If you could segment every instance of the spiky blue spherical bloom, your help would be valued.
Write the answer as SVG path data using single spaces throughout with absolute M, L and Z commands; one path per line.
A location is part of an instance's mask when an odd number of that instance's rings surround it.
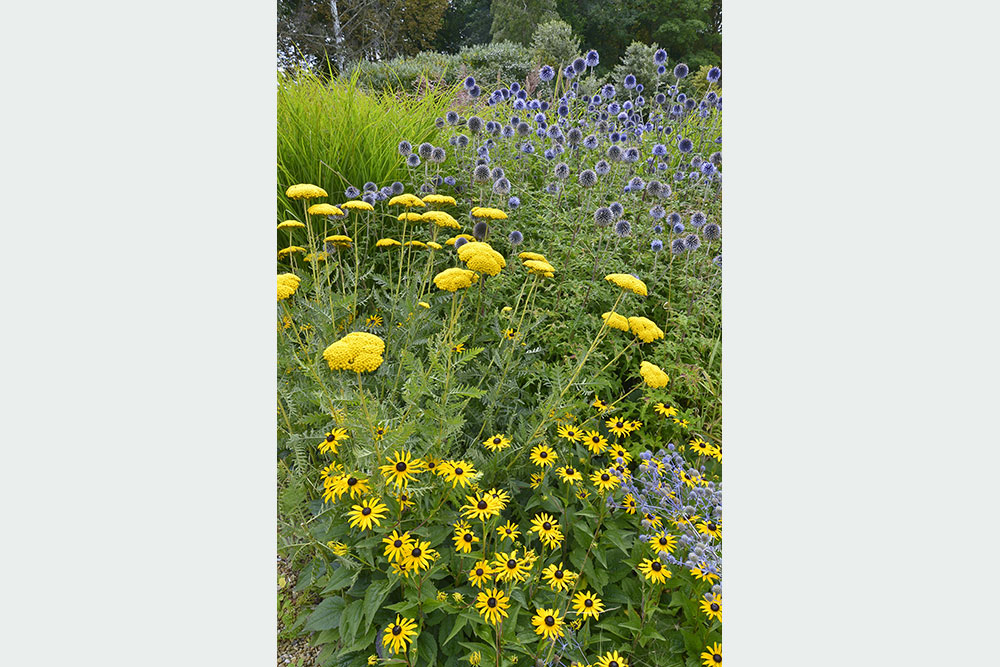
M 552 150 L 551 149 L 547 149 L 543 152 L 543 156 L 548 160 L 553 160 L 555 156 Z
M 645 101 L 644 96 L 640 95 L 635 99 L 635 103 L 636 107 L 640 107 L 645 105 Z M 641 84 L 636 88 L 638 89 L 641 85 Z
M 473 76 L 469 76 L 464 80 L 463 84 L 466 90 L 470 90 L 472 88 L 476 85 L 476 81 Z
M 678 141 L 678 148 L 681 152 L 686 154 L 691 152 L 693 149 L 693 142 L 689 139 L 685 138 Z
M 495 181 L 492 187 L 492 191 L 496 194 L 504 196 L 508 195 L 512 186 L 507 178 L 502 177 Z
M 651 243 L 650 247 L 653 252 L 658 253 L 663 250 L 663 244 L 662 240 L 658 239 L 654 239 Z
M 557 139 L 562 137 L 562 133 L 560 129 L 557 125 L 553 125 L 547 128 L 546 135 L 551 139 Z
M 421 163 L 420 157 L 416 154 L 410 154 L 407 158 L 406 162 L 409 167 L 418 167 Z
M 625 150 L 623 157 L 624 161 L 631 163 L 636 162 L 640 158 L 640 154 L 638 148 L 634 147 L 630 147 Z
M 644 188 L 645 184 L 644 180 L 640 177 L 636 176 L 630 180 L 628 186 L 631 191 L 639 192 Z
M 600 95 L 605 98 L 612 98 L 615 96 L 616 92 L 614 85 L 609 83 L 604 85 L 601 89 Z
M 481 94 L 481 90 L 478 85 L 474 85 L 471 89 L 468 90 L 468 93 L 471 97 L 476 98 Z
M 721 237 L 721 227 L 715 223 L 708 223 L 702 228 L 702 233 L 706 240 L 713 241 Z
M 622 159 L 624 151 L 620 146 L 616 145 L 610 145 L 607 151 L 607 155 L 610 160 L 614 161 L 618 161 Z
M 523 241 L 523 234 L 517 230 L 512 230 L 508 236 L 509 243 L 513 246 L 520 245 Z
M 529 124 L 523 121 L 521 121 L 516 124 L 516 131 L 519 136 L 526 136 L 531 133 L 531 128 Z
M 612 202 L 609 206 L 609 208 L 616 218 L 621 216 L 624 210 L 622 205 L 618 202 Z
M 372 192 L 368 192 L 363 195 L 361 199 L 367 203 L 372 204 L 372 205 L 377 201 L 376 197 L 376 193 Z
M 564 180 L 568 177 L 570 173 L 570 169 L 568 165 L 564 162 L 559 162 L 555 167 L 553 171 L 554 175 L 559 179 Z
M 513 126 L 508 124 L 508 125 L 503 126 L 501 133 L 504 138 L 510 138 L 514 136 L 515 132 Z
M 586 137 L 583 141 L 583 145 L 585 149 L 591 150 L 596 149 L 598 145 L 598 139 L 595 135 L 591 134 Z
M 631 89 L 635 87 L 636 83 L 636 77 L 632 74 L 627 74 L 624 78 L 623 82 L 623 86 L 627 89 Z
M 520 149 L 523 153 L 530 154 L 534 153 L 535 149 L 533 143 L 529 141 L 522 144 Z
M 686 227 L 680 222 L 676 222 L 672 227 L 672 231 L 677 234 L 683 233 Z
M 654 98 L 655 103 L 659 105 L 663 105 L 666 101 L 666 96 L 662 93 L 657 93 Z
M 404 185 L 400 182 L 396 181 L 389 186 L 391 195 L 398 195 L 403 193 L 405 189 Z
M 623 111 L 628 111 L 632 109 L 633 108 L 633 104 L 631 101 L 627 100 L 626 101 L 622 103 L 622 107 Z
M 683 63 L 679 63 L 674 67 L 673 74 L 677 79 L 681 79 L 686 77 L 689 73 L 689 69 L 687 65 Z
M 454 186 L 456 182 L 455 178 L 451 176 L 446 176 L 443 180 L 446 185 L 450 186 Z
M 520 92 L 521 88 L 519 83 L 515 81 L 510 84 L 509 89 L 510 90 L 512 94 L 516 94 Z
M 683 239 L 686 250 L 692 251 L 696 250 L 700 247 L 701 243 L 700 239 L 697 235 L 692 233 L 687 236 Z
M 470 242 L 466 238 L 462 237 L 458 237 L 455 242 L 454 246 L 456 250 L 466 243 Z
M 722 266 L 722 256 L 720 253 L 719 255 L 715 256 L 712 261 L 715 265 L 721 268 Z
M 549 65 L 543 65 L 539 71 L 539 78 L 543 81 L 547 82 L 552 80 L 555 76 L 555 70 Z
M 637 83 L 635 88 L 637 92 L 641 92 L 640 93 L 643 91 L 644 87 L 642 83 Z
M 402 155 L 409 155 L 412 151 L 412 146 L 409 141 L 404 140 L 399 142 L 397 150 Z
M 714 91 L 710 91 L 706 96 L 706 102 L 710 104 L 715 102 L 718 98 L 718 96 Z
M 678 171 L 674 173 L 674 180 L 676 181 L 680 181 L 684 180 L 685 176 L 684 172 L 679 170 Z
M 608 207 L 604 207 L 602 206 L 597 209 L 594 214 L 594 218 L 595 224 L 599 227 L 606 227 L 611 224 L 614 218 L 614 215 Z
M 445 161 L 446 157 L 446 153 L 444 149 L 440 147 L 435 147 L 432 151 L 430 157 L 430 161 L 436 163 L 441 163 Z
M 457 124 L 459 120 L 459 115 L 456 111 L 452 110 L 447 112 L 445 117 L 448 124 L 453 126 Z
M 356 199 L 360 195 L 360 191 L 356 187 L 352 186 L 348 186 L 345 191 L 345 195 L 347 199 Z
M 603 176 L 609 173 L 611 169 L 611 165 L 605 160 L 601 160 L 595 165 L 594 170 L 598 175 Z
M 578 183 L 585 188 L 589 188 L 596 184 L 597 180 L 597 174 L 592 169 L 584 169 L 578 176 Z
M 477 240 L 482 241 L 486 236 L 488 232 L 488 225 L 485 221 L 479 220 L 473 227 L 472 234 Z
M 459 147 L 463 147 L 463 148 L 468 146 L 470 140 L 468 136 L 464 134 L 459 134 L 457 137 L 457 142 Z
M 703 162 L 700 168 L 702 173 L 706 176 L 711 176 L 715 173 L 716 169 L 715 165 L 710 162 L 705 161 L 707 162 Z
M 523 100 L 519 99 L 516 99 L 513 104 L 513 108 L 516 110 L 523 110 L 527 107 L 526 106 Z
M 514 209 L 518 208 L 521 204 L 520 199 L 516 196 L 511 196 L 508 200 L 508 206 L 510 209 Z
M 573 127 L 566 134 L 566 139 L 570 146 L 576 146 L 581 142 L 583 137 L 582 132 L 579 128 Z
M 654 62 L 659 65 L 664 65 L 667 61 L 667 52 L 661 48 L 656 51 L 653 58 Z
M 671 253 L 677 255 L 682 253 L 685 251 L 686 247 L 683 239 L 678 238 L 673 240 L 670 247 Z
M 684 108 L 689 111 L 694 109 L 696 105 L 696 103 L 694 99 L 688 98 L 690 99 L 685 100 L 684 104 Z
M 472 174 L 472 180 L 477 183 L 485 183 L 489 182 L 491 177 L 490 168 L 484 164 L 480 164 L 475 167 Z
M 712 82 L 717 82 L 721 77 L 721 69 L 718 67 L 712 67 L 706 75 L 707 81 Z
M 665 145 L 661 144 L 655 144 L 652 150 L 653 155 L 661 157 L 666 155 L 668 151 Z
M 467 119 L 467 127 L 473 134 L 477 134 L 481 132 L 483 128 L 484 124 L 483 119 L 475 115 L 472 116 Z
M 682 103 L 686 101 L 687 97 L 685 93 L 679 93 L 676 98 L 676 102 Z
M 680 214 L 676 212 L 671 212 L 667 218 L 667 222 L 672 225 L 675 225 L 681 222 L 682 218 Z
M 579 74 L 585 71 L 587 67 L 586 61 L 582 58 L 576 58 L 572 63 L 572 67 L 575 73 Z
M 661 75 L 665 74 L 666 70 L 666 66 L 664 65 L 659 65 L 656 70 L 657 74 L 657 75 Z
M 559 116 L 564 117 L 568 116 L 569 111 L 569 107 L 565 105 L 561 105 L 557 108 L 557 112 Z
M 563 71 L 563 77 L 567 79 L 572 79 L 576 73 L 573 69 L 572 65 L 567 65 Z
M 696 211 L 692 213 L 690 220 L 691 224 L 696 228 L 698 228 L 705 224 L 707 220 L 707 216 L 702 211 Z
M 363 185 L 362 190 L 364 192 L 372 192 L 377 190 L 377 186 L 374 182 L 368 181 Z
M 631 225 L 627 220 L 621 219 L 616 222 L 614 226 L 614 233 L 618 236 L 622 238 L 627 237 L 631 235 Z
M 663 218 L 665 215 L 665 211 L 663 207 L 659 205 L 655 205 L 649 212 L 651 217 L 658 220 Z
M 586 65 L 592 68 L 597 66 L 600 62 L 599 53 L 595 50 L 590 50 L 586 55 Z

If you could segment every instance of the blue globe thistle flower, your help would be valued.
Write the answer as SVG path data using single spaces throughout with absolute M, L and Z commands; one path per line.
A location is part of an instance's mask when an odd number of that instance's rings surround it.
M 546 111 L 548 110 L 550 106 L 548 102 L 547 101 L 543 101 L 539 104 L 538 108 L 542 110 L 542 111 Z
M 624 111 L 628 111 L 632 109 L 633 105 L 631 101 L 627 100 L 626 101 L 622 103 L 622 108 Z
M 707 223 L 701 231 L 706 240 L 711 241 L 718 240 L 721 236 L 721 227 L 715 223 Z
M 631 235 L 631 225 L 627 220 L 621 219 L 616 222 L 614 226 L 614 232 L 618 237 L 623 238 L 627 237 Z
M 701 177 L 700 172 L 695 171 L 688 174 L 688 180 L 692 181 L 696 181 Z
M 712 153 L 709 157 L 709 161 L 716 165 L 717 167 L 721 166 L 722 158 L 722 153 L 717 151 Z
M 684 223 L 678 222 L 672 226 L 672 230 L 675 234 L 679 234 L 684 232 L 685 228 Z
M 618 202 L 612 202 L 608 207 L 615 216 L 616 218 L 620 217 L 623 213 L 624 209 L 622 205 Z
M 522 153 L 531 154 L 535 152 L 535 148 L 532 142 L 529 141 L 522 144 L 521 149 Z
M 564 146 L 560 143 L 556 143 L 552 148 L 553 154 L 556 156 L 562 155 L 565 150 Z
M 651 217 L 657 220 L 661 219 L 665 216 L 665 212 L 664 208 L 660 205 L 655 205 L 649 212 Z
M 687 99 L 687 97 L 685 93 L 681 93 L 676 96 L 676 101 L 680 103 L 684 103 Z
M 663 126 L 663 131 L 664 135 L 670 135 L 672 132 L 672 127 L 670 126 L 665 126 L 664 128 Z
M 597 180 L 597 175 L 592 169 L 585 169 L 578 174 L 578 183 L 585 188 L 589 188 L 596 184 Z
M 691 224 L 696 228 L 698 228 L 705 224 L 707 220 L 707 216 L 702 211 L 696 211 L 692 213 L 690 220 Z
M 657 75 L 664 75 L 666 71 L 666 66 L 664 65 L 659 65 L 656 70 Z
M 467 119 L 467 126 L 470 132 L 477 134 L 481 132 L 483 128 L 484 123 L 483 119 L 475 115 L 472 116 Z
M 512 94 L 516 94 L 520 92 L 521 88 L 518 82 L 515 81 L 510 84 L 509 89 L 510 90 Z
M 658 224 L 654 224 L 652 228 L 654 234 L 659 234 L 663 232 L 663 228 L 662 226 Z
M 548 160 L 553 160 L 555 156 L 551 149 L 546 149 L 543 153 L 544 158 Z
M 440 147 L 435 147 L 432 151 L 430 157 L 430 161 L 436 163 L 441 163 L 445 161 L 446 157 L 446 153 L 444 149 Z
M 585 149 L 591 150 L 596 149 L 598 145 L 598 140 L 595 135 L 591 134 L 586 137 L 583 141 L 583 145 Z
M 520 199 L 516 196 L 510 196 L 508 200 L 508 206 L 510 209 L 514 209 L 518 208 L 521 204 Z
M 614 218 L 614 214 L 611 212 L 610 208 L 602 206 L 595 211 L 594 216 L 595 225 L 599 227 L 606 227 L 610 225 Z
M 525 121 L 521 121 L 516 124 L 516 131 L 519 136 L 527 136 L 531 131 L 530 126 Z
M 523 100 L 527 100 L 527 92 L 522 89 L 517 91 L 516 96 L 519 99 Z
M 687 250 L 692 251 L 696 250 L 700 247 L 701 243 L 700 239 L 697 235 L 692 233 L 687 236 L 683 239 L 684 245 Z
M 627 74 L 624 78 L 623 82 L 623 86 L 627 89 L 631 89 L 635 87 L 636 83 L 636 77 L 632 74 Z
M 417 152 L 419 156 L 423 159 L 429 158 L 433 150 L 434 146 L 428 142 L 424 142 L 419 145 Z
M 667 52 L 661 48 L 656 51 L 653 58 L 654 62 L 659 65 L 664 65 L 667 61 Z
M 564 180 L 568 177 L 570 173 L 570 169 L 568 165 L 564 162 L 560 162 L 555 166 L 554 170 L 554 174 L 559 180 Z
M 523 241 L 523 235 L 520 231 L 516 230 L 512 230 L 508 236 L 508 240 L 511 245 L 514 246 L 520 245 Z
M 548 194 L 555 195 L 559 193 L 560 189 L 558 182 L 550 182 L 546 187 L 546 191 Z
M 616 131 L 611 133 L 609 137 L 611 142 L 617 142 L 620 140 L 620 136 L 622 136 Z
M 599 53 L 595 50 L 590 50 L 586 55 L 586 65 L 592 68 L 597 66 L 600 62 Z
M 427 194 L 434 192 L 434 187 L 429 183 L 425 183 L 421 185 L 420 190 L 422 193 Z
M 504 138 L 510 138 L 514 136 L 515 132 L 513 126 L 508 124 L 503 127 L 501 133 Z
M 392 183 L 389 187 L 391 195 L 398 195 L 403 193 L 405 189 L 404 185 L 401 182 L 397 181 Z
M 445 117 L 448 124 L 453 126 L 457 124 L 459 120 L 459 115 L 456 111 L 452 110 L 447 112 Z
M 409 141 L 404 140 L 399 142 L 398 147 L 398 152 L 402 155 L 407 155 L 412 152 L 412 146 Z
M 666 171 L 664 170 L 668 169 L 668 164 L 661 162 L 660 161 L 657 165 L 657 169 L 661 171 Z
M 621 160 L 624 152 L 620 146 L 616 145 L 610 145 L 607 151 L 607 157 L 612 161 L 617 161 Z
M 470 242 L 466 238 L 462 237 L 458 237 L 455 242 L 454 246 L 456 250 L 466 243 Z
M 468 76 L 464 81 L 464 86 L 466 90 L 470 90 L 472 88 L 476 85 L 476 79 L 472 76 Z
M 641 93 L 644 89 L 644 87 L 642 83 L 637 83 L 635 89 L 637 90 L 636 91 Z
M 638 108 L 645 105 L 645 100 L 643 96 L 639 95 L 635 100 L 635 104 Z M 640 83 L 637 87 L 638 90 L 641 86 L 641 84 Z
M 613 102 L 607 106 L 607 110 L 608 114 L 613 115 L 617 115 L 621 110 L 620 104 Z
M 503 168 L 498 166 L 492 168 L 490 176 L 493 180 L 497 180 L 505 177 L 505 172 Z
M 657 93 L 654 98 L 655 103 L 658 105 L 663 105 L 666 101 L 666 96 L 662 93 Z
M 363 195 L 361 199 L 367 203 L 373 205 L 376 200 L 376 193 L 372 192 L 368 192 Z
M 587 67 L 586 61 L 582 58 L 576 58 L 572 63 L 572 67 L 575 73 L 579 74 L 585 71 Z
M 600 94 L 595 94 L 591 100 L 591 101 L 594 105 L 598 105 L 602 103 L 602 98 Z
M 707 162 L 703 162 L 700 168 L 702 173 L 706 176 L 711 176 L 715 173 L 716 169 L 715 165 L 710 162 L 705 161 Z
M 534 122 L 539 125 L 545 123 L 546 117 L 544 113 L 536 113 L 533 118 Z
M 611 165 L 605 160 L 601 160 L 595 165 L 594 169 L 597 175 L 603 176 L 608 174 L 611 169 Z
M 671 212 L 667 218 L 667 222 L 671 225 L 675 225 L 681 222 L 682 219 L 680 214 L 676 212 Z
M 356 187 L 352 186 L 348 186 L 345 191 L 345 195 L 347 199 L 355 199 L 359 197 L 360 191 Z
M 655 144 L 652 150 L 653 155 L 660 157 L 665 156 L 668 151 L 665 145 L 661 144 Z
M 481 90 L 478 85 L 474 85 L 473 87 L 468 90 L 468 93 L 471 97 L 476 98 L 481 94 Z
M 445 127 L 446 123 L 445 119 L 442 117 L 439 117 L 435 118 L 434 123 L 435 127 L 439 129 L 443 129 Z
M 575 74 L 572 65 L 567 65 L 563 71 L 563 77 L 567 79 L 572 79 Z
M 488 166 L 484 164 L 480 164 L 473 169 L 472 178 L 473 182 L 482 184 L 490 181 L 491 174 Z
M 511 189 L 511 185 L 508 179 L 502 177 L 494 182 L 492 187 L 492 191 L 496 194 L 504 196 L 508 195 Z
M 720 253 L 719 255 L 715 256 L 712 261 L 715 265 L 721 268 L 722 266 L 722 256 Z
M 548 128 L 546 133 L 549 138 L 554 140 L 562 137 L 562 133 L 560 129 L 557 125 L 553 125 Z
M 379 194 L 381 195 L 380 199 L 384 199 L 389 197 L 393 195 L 392 186 L 385 186 L 379 190 Z
M 555 76 L 555 70 L 549 65 L 543 65 L 539 71 L 539 77 L 541 81 L 547 82 L 552 80 Z M 513 84 L 512 87 L 513 90 Z
M 653 252 L 658 253 L 663 250 L 663 241 L 659 239 L 655 239 L 651 242 L 650 247 Z
M 368 181 L 363 185 L 362 190 L 365 192 L 372 192 L 377 190 L 377 186 L 374 182 Z
M 568 106 L 564 105 L 560 105 L 557 109 L 558 116 L 564 117 L 568 116 L 569 110 Z
M 682 79 L 686 77 L 689 73 L 689 69 L 687 65 L 683 63 L 679 63 L 674 67 L 673 74 L 677 79 Z
M 690 139 L 684 138 L 678 142 L 678 148 L 681 152 L 686 154 L 691 152 L 693 149 L 693 143 Z
M 472 233 L 475 238 L 480 241 L 483 241 L 486 236 L 488 232 L 488 224 L 484 221 L 480 220 L 473 226 Z
M 582 132 L 579 128 L 573 127 L 567 132 L 566 137 L 567 141 L 570 146 L 574 146 L 579 145 L 583 138 Z
M 513 89 L 502 89 L 498 92 L 500 92 L 504 100 L 508 100 L 510 98 L 513 93 Z
M 615 96 L 616 92 L 614 85 L 609 83 L 604 85 L 601 89 L 601 96 L 607 98 L 612 98 Z
M 516 110 L 523 110 L 527 107 L 526 106 L 523 100 L 519 99 L 516 99 L 513 104 L 513 108 Z
M 446 176 L 443 180 L 446 185 L 450 186 L 454 186 L 456 182 L 455 178 L 451 176 Z
M 464 134 L 459 134 L 456 139 L 458 146 L 463 148 L 468 146 L 470 140 L 469 137 Z
M 623 157 L 624 161 L 631 163 L 636 162 L 640 158 L 640 154 L 638 148 L 634 147 L 630 147 L 625 150 Z
M 645 187 L 645 183 L 641 177 L 635 175 L 629 182 L 629 186 L 631 190 L 636 192 L 640 191 Z
M 679 239 L 674 239 L 671 243 L 670 250 L 672 254 L 678 255 L 684 252 L 686 248 L 685 244 L 684 239 L 677 238 Z
M 712 103 L 716 102 L 718 98 L 718 96 L 714 91 L 710 91 L 706 96 L 706 102 L 711 104 Z
M 712 82 L 717 82 L 721 77 L 721 69 L 718 67 L 712 67 L 706 75 L 707 81 Z
M 680 181 L 684 180 L 685 176 L 684 172 L 679 170 L 678 171 L 674 173 L 674 180 L 676 181 Z
M 689 111 L 695 108 L 696 104 L 695 100 L 690 98 L 686 100 L 685 99 L 684 105 L 685 109 Z

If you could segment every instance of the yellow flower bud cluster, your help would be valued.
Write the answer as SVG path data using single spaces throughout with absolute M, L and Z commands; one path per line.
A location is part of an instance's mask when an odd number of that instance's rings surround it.
M 358 372 L 370 372 L 376 370 L 384 361 L 382 354 L 385 348 L 385 343 L 379 336 L 365 332 L 353 332 L 332 344 L 324 351 L 323 356 L 332 370 L 348 370 Z
M 628 317 L 628 323 L 631 331 L 645 343 L 664 338 L 664 332 L 652 321 L 644 317 Z
M 616 273 L 607 275 L 604 279 L 618 286 L 641 296 L 647 296 L 648 293 L 646 284 L 634 276 L 627 274 Z
M 286 299 L 293 295 L 297 290 L 301 279 L 296 275 L 289 273 L 286 273 L 277 275 L 277 302 Z
M 391 198 L 388 203 L 389 206 L 394 206 L 401 205 L 407 208 L 416 207 L 424 208 L 427 205 L 418 197 L 409 193 L 405 193 Z
M 661 368 L 647 361 L 642 361 L 640 365 L 640 374 L 647 385 L 653 388 L 658 388 L 665 387 L 668 383 L 670 378 Z
M 500 209 L 484 207 L 473 207 L 471 210 L 471 215 L 476 218 L 501 219 L 508 219 L 506 213 Z
M 506 265 L 506 261 L 503 255 L 494 250 L 488 243 L 480 242 L 470 242 L 460 246 L 457 252 L 459 259 L 465 263 L 467 268 L 478 273 L 496 276 Z

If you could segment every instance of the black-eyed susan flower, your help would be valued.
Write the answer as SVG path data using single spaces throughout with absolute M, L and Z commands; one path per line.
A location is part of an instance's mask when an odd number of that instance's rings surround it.
M 571 466 L 564 466 L 557 469 L 557 473 L 560 479 L 566 483 L 573 485 L 583 480 L 582 474 L 576 469 Z
M 290 199 L 309 199 L 328 196 L 327 192 L 322 188 L 316 185 L 303 183 L 290 186 L 286 191 L 286 196 Z
M 591 481 L 601 493 L 612 490 L 622 481 L 608 469 L 595 471 L 591 476 Z
M 379 314 L 375 314 L 368 317 L 366 321 L 366 326 L 379 327 L 383 326 L 383 319 Z
M 706 647 L 706 650 L 702 652 L 700 656 L 705 667 L 716 667 L 722 664 L 722 646 L 717 642 L 712 645 Z
M 348 492 L 351 499 L 370 493 L 370 487 L 367 478 L 363 478 L 357 475 L 345 473 L 329 478 L 329 490 L 334 500 L 338 499 Z
M 412 498 L 407 492 L 402 492 L 395 496 L 394 496 L 401 509 L 405 509 L 414 506 L 414 502 Z
M 507 521 L 507 523 L 497 528 L 497 531 L 501 540 L 509 539 L 513 544 L 520 535 L 519 526 L 511 521 Z
M 544 473 L 532 473 L 529 481 L 530 487 L 534 489 L 541 485 L 544 479 Z
M 629 667 L 629 664 L 624 656 L 621 655 L 616 651 L 611 651 L 599 657 L 597 662 L 595 663 L 595 667 Z
M 530 453 L 530 459 L 532 463 L 542 468 L 553 465 L 558 457 L 555 451 L 549 446 L 545 444 L 540 444 L 533 448 Z
M 590 617 L 596 620 L 604 610 L 604 606 L 601 600 L 592 593 L 588 591 L 575 594 L 573 600 L 573 609 L 584 618 Z
M 458 343 L 458 344 L 452 346 L 451 349 L 452 353 L 456 353 L 457 354 L 463 353 L 466 349 L 462 343 Z
M 699 455 L 710 456 L 712 455 L 712 446 L 708 443 L 700 438 L 696 438 L 691 440 L 688 445 L 689 449 Z
M 667 569 L 661 561 L 658 559 L 643 559 L 638 566 L 639 570 L 647 580 L 656 583 L 663 583 L 672 576 L 671 572 Z
M 581 441 L 593 454 L 598 455 L 604 452 L 607 447 L 607 439 L 597 431 L 588 430 Z
M 560 527 L 557 521 L 549 514 L 543 512 L 537 514 L 532 520 L 532 527 L 528 532 L 534 532 L 538 534 L 540 538 L 547 536 L 556 536 L 560 531 Z
M 648 293 L 646 284 L 634 276 L 627 274 L 621 274 L 618 273 L 605 276 L 605 280 L 621 288 L 641 296 L 647 296 Z
M 637 509 L 637 501 L 632 494 L 626 494 L 622 502 L 624 508 L 627 514 L 634 515 Z
M 439 467 L 443 461 L 436 457 L 429 455 L 424 457 L 424 463 L 427 471 L 432 473 L 441 474 Z
M 382 639 L 383 646 L 390 648 L 393 653 L 406 652 L 409 646 L 417 636 L 417 622 L 408 618 L 404 618 L 397 614 L 395 621 L 389 624 L 384 631 Z
M 511 499 L 511 495 L 507 491 L 494 488 L 485 493 L 494 499 L 497 503 L 501 511 L 504 510 Z
M 499 451 L 510 446 L 510 441 L 505 434 L 495 434 L 495 435 L 485 440 L 483 444 L 486 448 L 492 451 Z
M 481 651 L 474 651 L 468 658 L 469 662 L 472 667 L 478 667 L 481 663 Z
M 649 537 L 648 544 L 658 552 L 662 552 L 671 553 L 675 546 L 677 538 L 662 531 Z
M 387 459 L 387 465 L 380 466 L 380 470 L 385 479 L 399 487 L 406 487 L 410 480 L 415 479 L 414 475 L 418 474 L 424 470 L 424 465 L 422 459 L 416 458 L 411 460 L 411 453 L 408 451 L 394 453 L 393 457 Z
M 513 340 L 517 338 L 518 334 L 513 328 L 504 329 L 503 336 L 505 340 Z
M 558 427 L 557 434 L 559 437 L 564 438 L 572 442 L 580 441 L 583 437 L 582 431 L 570 424 L 565 424 Z
M 627 422 L 619 417 L 620 418 L 611 418 L 606 421 L 606 425 L 610 432 L 619 437 L 630 435 L 630 429 Z
M 531 621 L 534 628 L 534 632 L 546 639 L 554 639 L 564 635 L 563 627 L 564 619 L 560 617 L 558 610 L 553 608 L 536 608 L 536 612 Z
M 712 572 L 708 567 L 706 563 L 703 562 L 698 564 L 698 566 L 690 569 L 690 574 L 697 579 L 703 581 L 707 581 L 710 583 L 714 583 L 719 577 L 716 573 Z
M 382 440 L 387 432 L 387 428 L 381 425 L 379 425 L 373 429 L 373 438 L 377 441 Z
M 697 523 L 697 528 L 698 532 L 721 539 L 721 524 L 711 521 L 706 522 Z
M 297 290 L 301 280 L 298 276 L 290 273 L 285 273 L 277 275 L 277 301 L 281 301 L 288 298 L 294 294 Z
M 501 582 L 516 581 L 524 581 L 527 576 L 527 571 L 530 569 L 524 561 L 517 558 L 517 549 L 509 553 L 498 552 L 495 557 L 494 562 L 494 570 L 497 580 Z
M 336 454 L 339 446 L 339 442 L 350 438 L 349 437 L 347 430 L 342 428 L 335 428 L 325 434 L 323 440 L 319 443 L 318 448 L 321 453 L 327 453 Z
M 643 520 L 649 524 L 653 528 L 658 528 L 662 527 L 662 519 L 659 517 L 648 512 L 643 514 Z
M 661 402 L 654 404 L 654 410 L 662 416 L 668 417 L 672 417 L 677 414 L 677 410 L 674 406 L 669 406 Z
M 677 425 L 683 429 L 687 429 L 689 425 L 688 420 L 684 419 L 680 419 L 675 417 L 672 419 L 673 423 Z
M 493 625 L 499 624 L 504 618 L 508 617 L 507 609 L 510 605 L 509 599 L 500 588 L 491 588 L 480 592 L 477 596 L 475 605 L 477 609 L 487 622 Z
M 721 623 L 722 609 L 722 597 L 718 594 L 713 594 L 710 598 L 701 600 L 699 604 L 701 611 L 707 615 L 710 620 L 719 620 Z
M 452 483 L 454 489 L 460 483 L 464 488 L 469 486 L 471 482 L 471 478 L 478 473 L 469 462 L 460 460 L 454 460 L 441 463 L 438 468 L 438 474 L 444 477 L 446 481 Z
M 457 552 L 464 553 L 471 553 L 473 544 L 480 541 L 471 530 L 465 529 L 457 532 L 452 538 L 455 543 L 455 548 Z
M 620 445 L 612 447 L 609 454 L 610 458 L 614 461 L 620 458 L 626 464 L 632 461 L 632 456 L 629 451 Z
M 400 534 L 395 530 L 389 535 L 381 540 L 385 545 L 384 554 L 389 560 L 401 563 L 405 558 L 406 554 L 412 549 L 414 542 L 408 531 Z
M 563 563 L 561 562 L 557 565 L 552 563 L 542 571 L 543 580 L 549 585 L 551 589 L 558 592 L 568 590 L 569 585 L 573 584 L 576 580 L 578 575 L 564 568 Z
M 343 466 L 335 461 L 321 469 L 320 474 L 321 479 L 325 481 L 327 478 L 335 477 L 339 474 L 344 472 Z
M 404 570 L 411 571 L 417 571 L 423 569 L 428 569 L 434 558 L 434 552 L 430 549 L 430 545 L 429 541 L 423 541 L 415 540 L 408 551 L 404 556 L 402 565 Z
M 470 583 L 477 588 L 481 588 L 493 579 L 494 571 L 488 561 L 483 560 L 477 562 L 470 572 L 469 577 Z
M 341 557 L 346 556 L 349 552 L 349 547 L 341 542 L 335 541 L 327 542 L 327 546 L 332 550 L 334 554 Z
M 594 401 L 591 405 L 595 408 L 602 412 L 607 411 L 610 407 L 610 405 L 606 403 L 599 398 L 595 397 Z
M 360 527 L 362 531 L 370 529 L 374 526 L 380 525 L 380 521 L 388 512 L 388 507 L 381 502 L 380 499 L 374 497 L 362 500 L 361 505 L 353 505 L 351 510 L 346 514 L 350 519 L 349 523 L 351 527 Z
M 466 517 L 477 519 L 484 522 L 490 518 L 499 515 L 500 510 L 499 504 L 495 498 L 484 494 L 474 496 L 465 496 L 470 503 L 461 507 L 461 514 Z

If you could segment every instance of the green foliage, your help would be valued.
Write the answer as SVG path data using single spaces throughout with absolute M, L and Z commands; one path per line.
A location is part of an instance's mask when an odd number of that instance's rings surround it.
M 538 25 L 532 37 L 531 46 L 531 53 L 536 63 L 540 64 L 548 64 L 556 68 L 564 67 L 580 54 L 580 39 L 573 34 L 571 26 L 563 20 L 555 20 Z
M 494 42 L 503 41 L 512 41 L 527 46 L 537 26 L 546 22 L 559 19 L 559 15 L 556 10 L 556 0 L 492 0 L 491 5 L 492 23 L 490 31 Z
M 658 76 L 656 72 L 657 66 L 653 59 L 654 54 L 659 47 L 656 43 L 646 44 L 639 42 L 632 42 L 626 50 L 621 62 L 613 70 L 612 79 L 620 96 L 628 98 L 634 97 L 639 94 L 634 89 L 630 90 L 625 89 L 621 83 L 626 75 L 633 74 L 638 82 L 644 86 L 643 95 L 647 98 L 651 98 L 659 82 L 661 90 L 666 84 L 674 82 L 673 77 L 668 75 Z
M 437 35 L 434 47 L 437 51 L 447 53 L 456 53 L 463 47 L 490 42 L 490 28 L 491 24 L 490 7 L 490 0 L 451 0 L 444 16 L 444 25 Z
M 281 219 L 303 219 L 302 205 L 288 201 L 284 194 L 288 186 L 298 183 L 312 183 L 324 188 L 336 203 L 342 200 L 344 190 L 349 184 L 358 187 L 371 178 L 385 184 L 406 175 L 397 149 L 399 140 L 405 137 L 415 144 L 436 138 L 434 119 L 443 114 L 450 96 L 447 91 L 430 91 L 422 97 L 395 97 L 389 92 L 368 93 L 358 88 L 356 71 L 351 78 L 328 83 L 315 76 L 304 74 L 295 78 L 279 77 L 277 97 L 278 136 L 277 141 L 277 168 L 278 214 Z

